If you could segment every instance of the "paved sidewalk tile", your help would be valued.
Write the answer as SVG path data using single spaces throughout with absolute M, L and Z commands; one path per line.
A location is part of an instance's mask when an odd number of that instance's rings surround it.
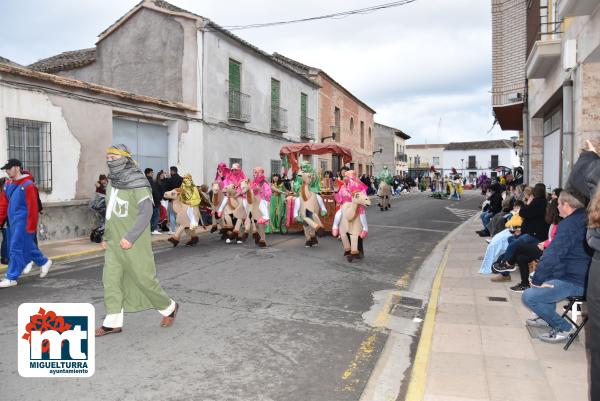
M 541 342 L 537 337 L 544 329 L 528 329 L 523 322 L 533 315 L 521 301 L 521 293 L 512 292 L 509 288 L 519 282 L 519 272 L 512 272 L 512 282 L 495 283 L 490 281 L 491 275 L 479 275 L 479 269 L 486 245 L 474 232 L 480 228 L 479 220 L 471 220 L 451 240 L 449 258 L 442 276 L 428 367 L 424 400 L 429 401 L 538 401 L 588 401 L 588 367 L 583 332 L 567 351 L 562 350 L 563 344 L 549 344 Z M 562 304 L 558 304 L 557 310 L 562 310 Z

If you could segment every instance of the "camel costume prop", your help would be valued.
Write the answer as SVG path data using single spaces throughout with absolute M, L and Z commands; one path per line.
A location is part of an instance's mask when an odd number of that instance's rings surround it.
M 344 204 L 341 209 L 342 215 L 339 227 L 341 239 L 344 249 L 344 255 L 350 263 L 356 258 L 362 258 L 364 253 L 363 250 L 363 240 L 368 236 L 368 228 L 366 225 L 366 219 L 361 219 L 360 211 L 366 206 L 370 206 L 371 203 L 368 196 L 357 186 L 350 187 L 352 195 L 352 201 Z
M 295 202 L 294 215 L 297 216 L 298 222 L 302 222 L 306 241 L 305 246 L 309 248 L 318 244 L 317 236 L 321 237 L 325 234 L 324 227 L 318 215 L 324 216 L 328 213 L 322 199 L 318 193 L 320 189 L 320 180 L 309 162 L 302 162 L 301 169 L 296 176 L 300 178 L 301 183 L 298 189 L 295 189 L 299 195 Z
M 379 182 L 378 193 L 377 193 L 380 198 L 379 206 L 381 211 L 387 210 L 391 208 L 390 200 L 392 195 L 392 187 L 393 177 L 389 171 L 387 166 L 384 166 L 382 172 L 378 175 Z
M 239 244 L 246 240 L 248 234 L 244 229 L 248 213 L 244 205 L 243 198 L 238 194 L 239 188 L 232 182 L 226 180 L 224 188 L 224 196 L 218 212 L 218 216 L 223 218 L 223 233 L 227 243 L 237 243 Z
M 346 203 L 352 202 L 352 191 L 359 190 L 363 192 L 367 196 L 367 186 L 358 179 L 357 179 L 355 170 L 349 170 L 344 173 L 343 181 L 334 197 L 338 206 L 332 227 L 332 236 L 336 238 L 339 234 L 339 226 L 342 216 L 342 206 Z M 367 227 L 366 215 L 366 211 L 364 207 L 359 207 L 359 217 L 364 228 Z M 364 230 L 368 232 L 368 229 Z
M 174 235 L 167 240 L 175 247 L 180 243 L 181 235 L 185 232 L 190 236 L 190 240 L 186 244 L 186 246 L 195 246 L 199 241 L 195 231 L 198 226 L 199 222 L 203 225 L 199 208 L 201 202 L 201 198 L 198 189 L 193 183 L 191 175 L 187 173 L 184 177 L 181 187 L 175 190 L 169 191 L 164 194 L 164 198 L 173 201 L 172 206 L 176 216 L 176 223 L 177 227 Z
M 223 230 L 224 226 L 223 218 L 219 217 L 218 210 L 223 201 L 224 197 L 223 191 L 218 181 L 213 181 L 211 188 L 212 192 L 211 203 L 211 208 L 212 224 L 211 233 L 215 232 L 219 230 Z
M 243 201 L 248 214 L 245 223 L 245 233 L 253 232 L 253 236 L 255 243 L 261 247 L 266 247 L 266 225 L 269 221 L 268 209 L 268 205 L 260 205 L 264 201 L 256 191 L 252 189 L 252 183 L 249 183 L 246 179 L 239 184 L 243 194 L 245 194 L 245 198 Z

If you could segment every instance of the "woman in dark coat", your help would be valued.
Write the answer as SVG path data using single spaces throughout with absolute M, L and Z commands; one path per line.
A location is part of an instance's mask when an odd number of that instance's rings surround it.
M 588 315 L 589 319 L 586 325 L 587 346 L 589 350 L 591 370 L 590 375 L 590 391 L 592 400 L 600 400 L 600 190 L 597 189 L 600 178 L 600 157 L 598 153 L 599 149 L 594 148 L 590 141 L 586 141 L 587 150 L 582 152 L 571 173 L 568 182 L 567 187 L 573 188 L 591 200 L 588 209 L 588 227 L 587 237 L 588 245 L 595 251 L 589 271 L 586 294 Z

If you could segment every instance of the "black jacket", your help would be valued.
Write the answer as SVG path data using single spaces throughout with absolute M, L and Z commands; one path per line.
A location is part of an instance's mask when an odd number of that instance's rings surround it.
M 566 188 L 571 188 L 576 190 L 588 199 L 591 199 L 596 189 L 597 184 L 600 179 L 600 156 L 594 152 L 590 151 L 586 151 L 581 153 L 579 158 L 573 167 L 567 183 Z
M 490 204 L 489 205 L 488 211 L 494 214 L 496 214 L 502 211 L 502 196 L 500 191 L 494 191 L 490 197 L 489 200 Z
M 544 198 L 534 198 L 530 204 L 522 206 L 520 209 L 519 215 L 523 218 L 523 223 L 521 229 L 521 233 L 531 235 L 544 242 L 548 237 L 549 225 L 545 222 L 545 217 L 547 205 L 547 200 Z
M 166 184 L 165 192 L 181 187 L 181 186 L 183 179 L 180 175 L 176 174 L 172 174 L 168 180 L 167 178 L 167 186 Z
M 159 206 L 163 196 L 163 193 L 160 188 L 156 181 L 151 177 L 147 175 L 147 178 L 151 186 L 152 192 L 152 196 L 154 204 L 154 208 Z

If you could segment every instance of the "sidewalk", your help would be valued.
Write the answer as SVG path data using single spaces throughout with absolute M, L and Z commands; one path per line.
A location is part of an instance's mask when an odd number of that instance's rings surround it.
M 411 387 L 421 387 L 417 397 L 412 397 L 409 389 L 409 399 L 423 399 L 429 401 L 509 400 L 520 401 L 536 400 L 545 401 L 588 401 L 588 365 L 584 346 L 585 336 L 583 331 L 566 352 L 562 348 L 564 344 L 546 344 L 534 337 L 541 329 L 531 329 L 531 334 L 523 321 L 532 314 L 521 302 L 521 293 L 510 292 L 509 287 L 518 283 L 518 272 L 514 273 L 512 283 L 490 283 L 490 275 L 484 276 L 477 273 L 487 244 L 473 232 L 481 227 L 478 219 L 471 219 L 449 241 L 447 262 L 441 264 L 441 281 L 437 289 L 435 282 L 430 304 L 435 310 L 429 309 L 426 321 L 433 315 L 433 335 L 428 335 L 424 327 L 415 364 L 413 368 Z M 423 363 L 419 364 L 419 355 L 424 356 Z M 425 378 L 417 383 L 420 376 Z
M 44 241 L 39 243 L 40 250 L 49 258 L 56 262 L 75 259 L 102 253 L 104 251 L 99 244 L 90 241 L 89 237 L 81 237 L 73 239 L 50 241 Z M 165 242 L 170 237 L 166 234 L 154 235 L 151 237 L 153 245 Z M 208 231 L 200 227 L 195 231 L 200 235 Z M 0 265 L 0 273 L 4 273 L 7 269 L 7 265 Z

